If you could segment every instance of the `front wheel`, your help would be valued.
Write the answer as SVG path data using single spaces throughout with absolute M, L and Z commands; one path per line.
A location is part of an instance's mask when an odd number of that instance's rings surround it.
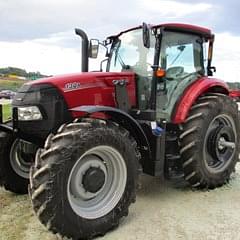
M 188 117 L 183 125 L 183 131 L 180 137 L 181 150 L 180 151 L 183 163 L 183 168 L 186 180 L 190 183 L 192 187 L 208 188 L 212 189 L 221 186 L 229 180 L 230 176 L 234 169 L 239 157 L 239 139 L 238 135 L 240 131 L 238 112 L 237 104 L 232 99 L 227 96 L 219 94 L 212 94 L 200 97 L 196 103 L 192 107 Z
M 24 141 L 20 139 L 16 138 L 12 135 L 4 132 L 0 132 L 0 179 L 1 183 L 5 188 L 7 190 L 19 194 L 26 194 L 28 191 L 29 177 L 30 167 L 34 160 L 35 155 L 36 147 L 30 143 Z M 24 151 L 26 148 L 31 149 L 31 153 Z
M 103 235 L 108 231 L 118 225 L 120 218 L 128 214 L 128 208 L 131 203 L 135 201 L 135 193 L 139 155 L 137 148 L 136 143 L 126 130 L 111 123 L 107 123 L 103 121 L 90 119 L 86 122 L 74 123 L 61 127 L 58 133 L 54 136 L 51 135 L 46 142 L 45 148 L 37 153 L 36 163 L 31 172 L 30 179 L 30 193 L 34 209 L 42 223 L 52 232 L 75 239 L 86 239 L 94 237 L 98 235 Z

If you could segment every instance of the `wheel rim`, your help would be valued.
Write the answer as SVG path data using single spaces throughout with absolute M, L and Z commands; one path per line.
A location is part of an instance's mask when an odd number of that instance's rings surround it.
M 223 171 L 230 165 L 231 161 L 235 154 L 237 136 L 235 124 L 233 119 L 229 116 L 223 114 L 214 118 L 209 125 L 204 141 L 204 147 L 203 151 L 204 157 L 204 161 L 208 171 L 212 173 L 218 173 Z
M 121 154 L 113 147 L 101 145 L 93 148 L 89 150 L 79 158 L 73 167 L 69 176 L 67 190 L 68 199 L 71 206 L 75 213 L 80 216 L 89 219 L 95 219 L 106 215 L 117 205 L 123 194 L 125 189 L 127 178 L 127 171 L 125 162 Z M 100 177 L 101 184 L 95 181 L 96 177 Z M 90 183 L 89 184 L 85 184 L 85 180 Z
M 21 149 L 21 145 L 23 141 L 19 139 L 16 139 L 12 145 L 10 152 L 10 163 L 14 171 L 20 176 L 26 179 L 29 179 L 29 175 L 31 164 L 31 162 L 29 158 L 29 155 L 24 156 L 24 155 Z

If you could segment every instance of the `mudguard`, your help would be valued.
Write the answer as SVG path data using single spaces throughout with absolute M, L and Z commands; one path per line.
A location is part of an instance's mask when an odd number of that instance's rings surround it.
M 205 93 L 212 92 L 218 93 L 222 93 L 227 95 L 229 94 L 229 90 L 228 86 L 224 81 L 217 79 L 213 78 L 203 77 L 196 81 L 191 85 L 187 88 L 175 106 L 175 111 L 173 111 L 172 118 L 172 123 L 176 124 L 180 124 L 184 122 L 187 117 L 190 110 L 192 106 L 199 96 Z
M 85 106 L 81 106 L 70 109 L 70 111 L 75 112 L 84 112 L 89 114 L 101 112 L 101 113 L 105 113 L 110 116 L 111 116 L 114 121 L 128 130 L 138 143 L 140 147 L 141 153 L 150 158 L 151 156 L 150 146 L 147 138 L 144 131 L 143 130 L 139 123 L 131 116 L 125 112 L 119 109 L 111 107 L 105 106 L 101 106 L 83 105 Z

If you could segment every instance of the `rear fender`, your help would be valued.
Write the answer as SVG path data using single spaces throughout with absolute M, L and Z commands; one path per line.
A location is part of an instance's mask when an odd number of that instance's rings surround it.
M 229 89 L 227 84 L 221 80 L 212 78 L 204 77 L 198 80 L 188 87 L 180 98 L 175 105 L 175 107 L 172 116 L 172 123 L 176 124 L 180 124 L 184 122 L 187 117 L 190 110 L 192 106 L 199 97 L 204 94 L 212 92 L 225 94 L 229 96 Z

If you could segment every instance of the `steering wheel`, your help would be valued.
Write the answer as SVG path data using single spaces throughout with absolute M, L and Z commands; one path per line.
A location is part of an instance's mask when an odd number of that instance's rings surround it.
M 171 67 L 166 70 L 166 74 L 165 77 L 166 79 L 172 81 L 170 80 L 174 80 L 179 77 L 184 73 L 184 68 L 181 66 L 174 66 L 176 67 Z

